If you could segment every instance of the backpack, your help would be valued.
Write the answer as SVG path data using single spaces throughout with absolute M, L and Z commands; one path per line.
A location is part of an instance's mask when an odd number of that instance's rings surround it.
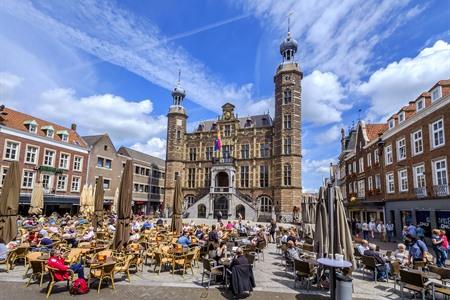
M 85 279 L 81 278 L 79 278 L 75 280 L 70 288 L 70 294 L 75 295 L 85 294 L 89 292 L 89 288 Z

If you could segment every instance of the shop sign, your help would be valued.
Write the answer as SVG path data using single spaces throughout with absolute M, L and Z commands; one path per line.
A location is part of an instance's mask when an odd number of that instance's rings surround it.
M 63 169 L 47 166 L 41 166 L 37 169 L 41 172 L 47 172 L 57 174 L 61 174 L 65 171 Z

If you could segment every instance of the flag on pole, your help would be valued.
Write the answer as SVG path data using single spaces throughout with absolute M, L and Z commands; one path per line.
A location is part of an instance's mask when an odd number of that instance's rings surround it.
M 220 151 L 222 147 L 222 145 L 220 135 L 220 130 L 218 130 L 217 133 L 217 137 L 215 141 L 215 146 L 214 150 L 216 151 Z

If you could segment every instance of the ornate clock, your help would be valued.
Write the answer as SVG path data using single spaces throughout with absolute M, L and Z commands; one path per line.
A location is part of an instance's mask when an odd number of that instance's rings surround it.
M 226 111 L 224 114 L 225 119 L 227 120 L 231 119 L 231 112 L 230 111 Z

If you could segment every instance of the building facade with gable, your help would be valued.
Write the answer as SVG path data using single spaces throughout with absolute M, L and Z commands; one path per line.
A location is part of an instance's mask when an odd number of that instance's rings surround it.
M 279 47 L 283 60 L 277 69 L 274 77 L 275 91 L 275 112 L 274 119 L 268 114 L 243 117 L 238 117 L 233 104 L 225 103 L 222 107 L 222 114 L 215 120 L 202 121 L 193 132 L 187 132 L 186 123 L 189 114 L 182 104 L 187 92 L 178 84 L 172 92 L 173 103 L 170 107 L 168 115 L 166 160 L 165 205 L 170 210 L 172 206 L 176 176 L 180 175 L 182 179 L 185 212 L 185 216 L 197 218 L 215 218 L 220 212 L 224 218 L 240 218 L 259 220 L 282 219 L 287 221 L 292 220 L 294 208 L 300 208 L 302 196 L 301 169 L 301 82 L 303 75 L 299 64 L 294 59 L 298 43 L 289 34 Z M 220 135 L 221 145 L 220 151 L 215 151 L 215 142 Z
M 446 229 L 450 234 L 450 196 L 448 164 L 450 157 L 450 80 L 441 80 L 395 113 L 384 124 L 367 124 L 361 121 L 346 134 L 342 129 L 342 149 L 339 159 L 339 175 L 338 182 L 343 192 L 351 218 L 367 222 L 371 220 L 387 222 L 393 221 L 398 237 L 403 227 L 412 223 L 423 226 L 427 236 L 431 236 L 431 229 L 436 227 Z
M 21 186 L 19 213 L 27 214 L 31 198 L 33 187 L 36 182 L 41 182 L 44 189 L 44 213 L 50 213 L 54 211 L 61 213 L 69 212 L 74 213 L 78 212 L 79 199 L 81 190 L 86 181 L 88 157 L 88 149 L 87 145 L 77 132 L 75 123 L 69 128 L 2 106 L 0 110 L 0 187 L 2 186 L 7 172 L 12 161 L 18 161 L 21 178 L 20 186 Z

